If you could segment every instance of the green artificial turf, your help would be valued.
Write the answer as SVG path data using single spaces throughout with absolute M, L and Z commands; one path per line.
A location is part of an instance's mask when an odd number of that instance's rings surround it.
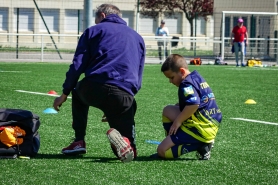
M 278 68 L 237 68 L 233 66 L 216 66 L 212 65 L 190 66 L 190 70 L 197 70 L 206 80 L 214 92 L 218 104 L 223 114 L 223 120 L 220 127 L 211 156 L 210 161 L 200 161 L 195 159 L 195 152 L 187 154 L 176 160 L 155 160 L 148 157 L 155 152 L 157 145 L 146 143 L 146 140 L 162 141 L 164 137 L 164 132 L 162 128 L 161 117 L 162 110 L 165 105 L 177 103 L 177 88 L 168 81 L 160 71 L 160 65 L 145 65 L 142 88 L 136 96 L 138 107 L 136 117 L 136 138 L 138 150 L 138 159 L 130 163 L 122 163 L 115 158 L 105 134 L 109 127 L 106 123 L 101 122 L 102 112 L 94 108 L 90 109 L 86 138 L 87 146 L 87 154 L 79 157 L 68 157 L 61 154 L 61 149 L 69 144 L 74 134 L 71 128 L 71 99 L 64 103 L 58 114 L 44 114 L 43 110 L 52 106 L 55 97 L 17 92 L 14 90 L 21 90 L 44 93 L 54 90 L 60 95 L 66 72 L 70 64 L 52 63 L 1 63 L 0 64 L 0 108 L 14 108 L 30 110 L 40 116 L 41 124 L 39 131 L 41 138 L 41 146 L 38 156 L 30 159 L 0 160 L 1 177 L 0 184 L 10 185 L 15 184 L 22 185 L 51 184 L 114 184 L 132 185 L 137 184 L 147 185 L 162 184 L 222 184 L 277 184 L 278 175 L 278 125 L 274 125 L 236 120 L 230 118 L 241 118 L 276 123 L 278 124 L 278 98 L 277 94 L 278 88 Z M 248 99 L 254 99 L 258 104 L 252 105 L 243 103 Z

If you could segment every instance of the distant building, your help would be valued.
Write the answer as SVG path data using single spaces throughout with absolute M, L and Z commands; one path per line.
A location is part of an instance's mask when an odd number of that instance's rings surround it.
M 51 34 L 67 34 L 76 35 L 82 34 L 83 30 L 83 25 L 82 21 L 83 17 L 83 0 L 36 0 L 44 19 Z M 40 16 L 39 12 L 36 8 L 34 2 L 30 0 L 0 0 L 0 33 L 17 33 L 17 22 L 18 20 L 18 31 L 22 34 L 37 34 L 48 33 L 43 21 Z M 138 32 L 143 36 L 154 36 L 156 29 L 160 24 L 160 20 L 163 18 L 166 22 L 167 27 L 169 28 L 170 36 L 186 37 L 190 36 L 190 26 L 183 12 L 177 12 L 173 17 L 160 17 L 158 20 L 140 15 L 138 23 Z M 123 15 L 123 19 L 127 22 L 128 26 L 136 30 L 137 18 L 137 0 L 116 0 L 112 3 L 121 9 Z M 201 37 L 213 37 L 214 30 L 213 21 L 213 17 L 209 16 L 209 21 L 205 21 L 202 17 L 196 20 L 196 26 L 194 20 L 194 30 L 196 28 L 196 36 Z M 76 38 L 70 37 L 53 37 L 61 48 L 74 47 L 70 45 L 76 45 Z M 41 40 L 40 36 L 25 36 L 19 38 L 20 42 L 31 43 L 39 47 Z M 15 43 L 15 36 L 6 36 L 0 35 L 0 45 L 8 45 L 13 46 Z M 99 5 L 108 1 L 103 0 L 93 0 L 93 10 Z M 48 42 L 49 47 L 52 43 L 49 37 L 45 37 L 44 42 Z M 152 42 L 147 40 L 146 44 L 151 46 Z M 92 25 L 94 25 L 94 14 L 93 12 Z
M 53 47 L 53 42 L 49 36 L 31 35 L 34 34 L 48 34 L 44 21 L 51 34 L 59 34 L 59 36 L 52 36 L 59 48 L 75 48 L 78 40 L 77 35 L 81 35 L 83 31 L 83 8 L 84 0 L 36 0 L 40 11 L 44 18 L 43 20 L 33 1 L 29 0 L 0 0 L 0 46 L 15 47 L 18 41 L 22 47 L 38 48 L 42 47 L 42 43 L 44 43 L 43 47 L 49 48 Z M 224 36 L 228 38 L 239 17 L 244 18 L 244 24 L 248 30 L 250 39 L 247 55 L 273 58 L 277 58 L 277 41 L 269 41 L 263 39 L 273 38 L 277 38 L 278 23 L 277 16 L 269 15 L 245 14 L 226 14 L 224 20 L 225 25 Z M 171 17 L 167 17 L 163 14 L 157 20 L 152 18 L 140 15 L 137 24 L 137 0 L 115 0 L 110 2 L 119 7 L 128 26 L 135 30 L 144 37 L 147 48 L 156 49 L 157 45 L 155 39 L 148 37 L 155 35 L 156 28 L 160 25 L 160 20 L 164 19 L 169 30 L 170 36 L 183 37 L 190 37 L 190 25 L 183 12 L 177 12 Z M 214 0 L 214 12 L 212 16 L 208 16 L 206 20 L 203 18 L 199 18 L 193 21 L 194 36 L 201 38 L 212 39 L 220 41 L 222 37 L 222 11 L 268 12 L 277 12 L 277 0 Z M 205 50 L 213 50 L 214 55 L 221 53 L 221 43 L 213 44 L 212 42 L 198 41 L 194 48 Z M 224 48 L 225 56 L 232 56 L 228 39 L 226 39 Z M 179 47 L 190 48 L 190 39 L 184 39 L 179 41 Z M 105 0 L 93 0 L 93 11 L 99 5 L 108 2 Z M 30 34 L 18 37 L 6 34 L 17 33 L 17 31 L 21 34 Z M 94 12 L 91 25 L 94 25 Z M 250 41 L 255 38 L 257 40 Z

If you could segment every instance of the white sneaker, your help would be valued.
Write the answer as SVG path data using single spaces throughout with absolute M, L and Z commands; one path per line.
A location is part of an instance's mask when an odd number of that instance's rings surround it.
M 114 147 L 116 149 L 118 156 L 122 162 L 129 162 L 133 160 L 134 158 L 134 154 L 133 150 L 130 145 L 130 140 L 129 142 L 128 138 L 122 136 L 116 129 L 112 128 L 110 128 L 107 132 L 107 136 L 113 148 Z

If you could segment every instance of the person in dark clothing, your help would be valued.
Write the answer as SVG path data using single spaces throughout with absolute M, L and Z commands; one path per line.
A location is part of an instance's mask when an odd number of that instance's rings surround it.
M 141 88 L 142 79 L 142 75 L 144 67 L 146 50 L 143 38 L 135 31 L 127 26 L 126 22 L 121 17 L 121 12 L 118 7 L 110 4 L 102 4 L 97 8 L 95 21 L 96 25 L 86 29 L 80 38 L 72 62 L 66 75 L 65 81 L 63 85 L 63 94 L 55 99 L 53 105 L 54 109 L 59 110 L 59 107 L 67 100 L 67 96 L 72 92 L 72 116 L 73 120 L 72 127 L 75 132 L 75 140 L 67 147 L 62 149 L 62 153 L 66 155 L 76 155 L 86 153 L 86 145 L 85 140 L 88 112 L 90 106 L 97 108 L 103 111 L 105 118 L 108 121 L 110 128 L 107 132 L 107 136 L 111 144 L 112 150 L 121 161 L 126 162 L 132 161 L 137 155 L 137 151 L 135 143 L 135 122 L 134 118 L 137 108 L 136 101 L 134 97 Z M 85 77 L 78 82 L 81 73 L 85 73 Z

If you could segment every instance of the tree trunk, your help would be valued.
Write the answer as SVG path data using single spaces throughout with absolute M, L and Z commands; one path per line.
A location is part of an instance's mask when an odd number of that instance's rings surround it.
M 191 20 L 188 20 L 190 24 L 190 37 L 193 37 L 193 30 L 194 32 L 193 25 L 193 19 L 189 19 Z M 191 39 L 190 48 L 190 50 L 193 50 L 194 44 L 195 43 L 191 41 L 193 41 L 193 39 Z
M 193 27 L 193 23 L 194 17 L 191 16 L 188 12 L 184 11 L 186 19 L 189 21 L 190 27 L 190 37 L 193 37 L 193 31 L 194 31 Z M 191 38 L 190 46 L 190 50 L 193 50 L 194 44 L 192 41 L 192 40 Z

